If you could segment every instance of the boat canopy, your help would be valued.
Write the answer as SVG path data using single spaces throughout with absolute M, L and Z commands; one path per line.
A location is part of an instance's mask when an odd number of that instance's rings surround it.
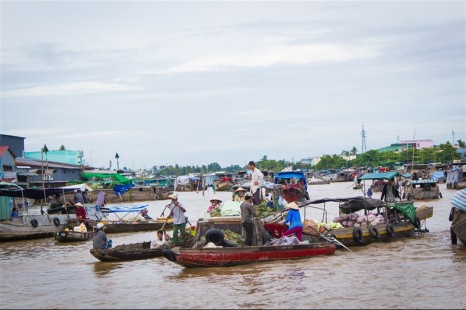
M 399 172 L 395 171 L 388 171 L 390 172 L 375 173 L 371 173 L 365 174 L 357 179 L 358 184 L 359 183 L 363 180 L 377 180 L 386 179 L 391 180 L 395 177 L 400 175 Z
M 52 196 L 56 194 L 62 194 L 66 192 L 73 192 L 75 188 L 68 188 L 60 187 L 58 188 L 45 188 L 23 189 L 0 189 L 0 196 L 17 197 L 21 197 L 33 199 L 44 199 L 49 196 Z
M 140 212 L 146 209 L 147 209 L 148 205 L 146 203 L 146 205 L 126 206 L 110 206 L 102 207 L 100 208 L 102 213 L 108 213 L 127 212 Z
M 351 210 L 351 212 L 362 210 L 372 210 L 377 208 L 381 206 L 383 202 L 379 199 L 375 199 L 362 196 L 357 197 L 343 198 L 325 198 L 311 201 L 307 201 L 303 204 L 298 206 L 301 207 L 307 206 L 313 204 L 323 204 L 329 202 L 338 202 L 340 203 L 339 207 L 344 210 Z

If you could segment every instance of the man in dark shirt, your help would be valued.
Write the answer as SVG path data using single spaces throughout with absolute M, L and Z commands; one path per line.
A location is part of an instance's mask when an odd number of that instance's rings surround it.
M 253 198 L 253 197 L 252 193 L 248 192 L 245 195 L 245 201 L 242 202 L 240 206 L 241 211 L 242 225 L 245 230 L 246 234 L 245 245 L 250 246 L 252 245 L 252 241 L 254 229 L 253 228 L 253 223 L 254 217 L 256 217 L 257 216 L 254 210 L 254 207 L 252 202 Z
M 96 226 L 96 233 L 94 237 L 93 238 L 93 249 L 98 250 L 102 250 L 107 249 L 108 245 L 107 237 L 104 231 L 104 224 L 102 223 L 98 223 Z

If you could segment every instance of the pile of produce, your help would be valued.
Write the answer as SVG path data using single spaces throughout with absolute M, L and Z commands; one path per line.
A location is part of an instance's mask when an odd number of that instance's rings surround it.
M 333 222 L 340 223 L 344 227 L 363 227 L 386 223 L 382 215 L 370 212 L 366 215 L 359 215 L 358 213 L 342 214 L 334 219 Z
M 305 219 L 303 222 L 303 232 L 312 235 L 317 236 L 321 233 L 323 233 L 327 230 L 334 229 L 343 228 L 342 224 L 340 223 L 335 222 L 327 223 L 319 222 L 312 219 Z
M 263 201 L 258 205 L 254 206 L 254 208 L 255 212 L 258 217 L 263 218 L 267 217 L 272 214 L 276 212 L 277 211 L 273 208 L 268 207 L 265 201 Z
M 210 212 L 211 217 L 221 217 L 221 208 L 218 206 Z
M 245 240 L 243 236 L 234 232 L 230 230 L 225 230 L 224 233 L 224 238 L 228 240 L 236 242 L 238 244 L 243 245 Z

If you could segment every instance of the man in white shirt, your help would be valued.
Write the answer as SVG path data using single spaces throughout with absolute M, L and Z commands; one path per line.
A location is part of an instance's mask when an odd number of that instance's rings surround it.
M 163 232 L 162 230 L 158 230 L 156 235 L 156 239 L 151 241 L 150 247 L 151 249 L 160 248 L 169 248 L 169 238 L 168 234 L 165 234 L 165 238 L 163 238 Z
M 263 181 L 263 176 L 262 172 L 258 169 L 257 169 L 254 161 L 250 161 L 248 164 L 248 168 L 250 169 L 252 173 L 251 184 L 251 192 L 253 195 L 253 201 L 254 205 L 257 205 L 261 203 L 261 185 Z

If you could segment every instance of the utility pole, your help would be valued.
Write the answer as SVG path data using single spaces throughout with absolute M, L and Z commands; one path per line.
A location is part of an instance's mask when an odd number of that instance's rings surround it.
M 366 131 L 364 129 L 364 125 L 362 125 L 361 138 L 362 136 L 362 143 L 361 154 L 365 153 L 367 151 L 366 142 Z
M 119 169 L 119 159 L 118 161 L 119 157 L 118 153 L 116 153 L 115 157 L 117 161 L 117 172 Z

